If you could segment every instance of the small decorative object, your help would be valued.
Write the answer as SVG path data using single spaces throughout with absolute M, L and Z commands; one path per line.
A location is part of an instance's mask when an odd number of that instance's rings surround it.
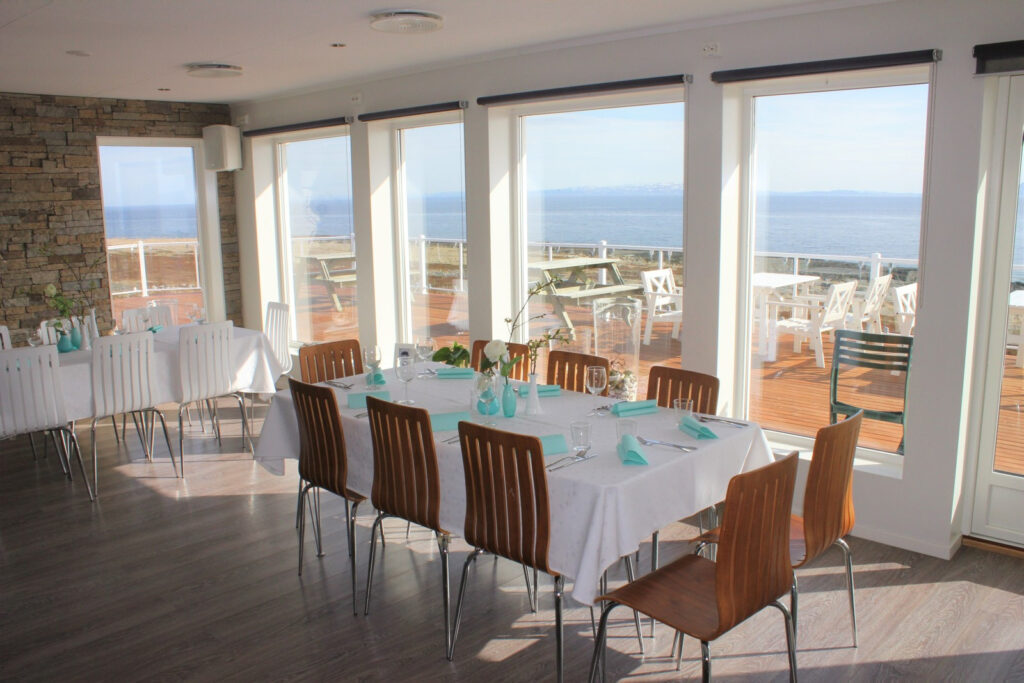
M 638 300 L 630 298 L 603 298 L 593 300 L 594 331 L 593 344 L 595 354 L 609 359 L 611 365 L 608 380 L 608 397 L 620 400 L 635 400 L 638 385 L 639 357 L 641 330 L 642 306 Z
M 526 400 L 525 413 L 528 415 L 538 415 L 542 413 L 538 390 L 538 377 L 536 372 L 531 372 L 529 376 L 530 380 L 529 389 Z
M 81 348 L 83 340 L 83 338 L 80 327 L 73 327 L 70 333 L 70 342 L 73 348 L 77 350 Z
M 434 352 L 432 356 L 432 360 L 438 362 L 442 362 L 448 365 L 456 367 L 469 367 L 471 360 L 470 352 L 467 348 L 462 346 L 457 342 L 453 342 L 451 346 L 443 347 Z
M 517 393 L 515 389 L 509 382 L 506 376 L 501 399 L 503 416 L 507 418 L 511 418 L 515 416 L 517 405 Z
M 71 339 L 69 335 L 63 332 L 59 332 L 58 335 L 57 348 L 59 353 L 65 353 L 75 350 Z
M 608 396 L 611 398 L 630 401 L 635 400 L 636 396 L 638 382 L 636 375 L 632 371 L 624 369 L 621 363 L 617 359 L 612 362 L 612 369 L 608 383 Z
M 495 387 L 494 378 L 491 374 L 483 373 L 477 373 L 476 380 L 477 402 L 477 411 L 482 415 L 494 415 L 498 413 L 499 409 L 498 393 Z

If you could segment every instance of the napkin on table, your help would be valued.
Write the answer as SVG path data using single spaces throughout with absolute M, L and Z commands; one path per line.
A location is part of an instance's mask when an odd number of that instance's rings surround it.
M 466 411 L 455 411 L 457 412 L 435 413 L 431 413 L 430 416 L 432 430 L 436 432 L 441 431 L 449 431 L 458 429 L 459 422 L 464 421 L 471 421 L 470 413 Z
M 698 439 L 714 439 L 719 437 L 709 428 L 691 415 L 686 415 L 682 420 L 679 429 L 692 436 Z
M 561 387 L 558 385 L 537 385 L 538 393 L 539 396 L 558 396 L 561 392 Z M 530 386 L 529 384 L 523 384 L 518 388 L 518 392 L 521 397 L 528 397 Z
M 566 440 L 564 434 L 550 434 L 552 435 L 541 436 L 540 439 L 542 446 L 544 456 L 556 455 L 569 452 Z
M 611 408 L 611 412 L 618 417 L 623 417 L 656 413 L 658 410 L 657 400 L 652 400 L 629 401 L 616 403 Z
M 474 378 L 475 372 L 472 368 L 452 367 L 438 368 L 435 375 L 439 379 L 461 379 Z
M 366 375 L 366 380 L 368 385 L 382 385 L 386 384 L 386 380 L 382 371 L 378 370 L 372 373 L 368 372 Z
M 621 439 L 617 447 L 617 451 L 621 461 L 625 465 L 646 465 L 648 464 L 640 444 L 636 437 L 627 433 Z
M 351 409 L 358 409 L 366 407 L 366 400 L 367 396 L 372 396 L 386 401 L 390 401 L 390 392 L 386 390 L 380 390 L 376 391 L 360 392 L 347 394 L 347 407 Z

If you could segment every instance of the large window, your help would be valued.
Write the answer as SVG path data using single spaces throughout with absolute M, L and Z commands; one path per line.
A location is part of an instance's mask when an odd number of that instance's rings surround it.
M 279 173 L 278 192 L 285 295 L 292 307 L 297 341 L 308 342 L 358 337 L 356 264 L 357 248 L 353 232 L 350 161 L 350 142 L 347 134 L 280 142 L 277 146 Z
M 170 305 L 178 319 L 183 319 L 205 307 L 200 275 L 197 184 L 194 148 L 187 141 L 183 146 L 99 145 L 100 166 L 112 311 L 115 325 L 119 322 L 123 311 L 156 302 Z
M 680 349 L 676 336 L 682 308 L 683 180 L 684 104 L 678 101 L 566 111 L 548 111 L 520 116 L 521 188 L 520 253 L 525 260 L 527 288 L 557 277 L 560 281 L 530 302 L 531 338 L 560 327 L 572 337 L 570 348 L 612 357 L 615 373 L 633 373 L 624 379 L 636 390 L 635 378 L 644 381 L 651 363 L 679 363 Z M 662 281 L 676 285 L 670 296 L 658 299 L 653 309 L 644 292 L 644 273 L 661 270 Z
M 914 315 L 898 316 L 896 292 L 917 282 L 928 99 L 927 71 L 919 70 L 898 84 L 836 89 L 844 81 L 832 79 L 826 90 L 786 91 L 786 84 L 751 98 L 754 160 L 749 179 L 753 256 L 750 261 L 751 330 L 748 387 L 748 417 L 771 429 L 809 437 L 829 421 L 829 389 L 833 330 L 843 328 L 878 332 L 911 333 Z M 865 369 L 840 378 L 841 400 L 868 408 L 897 411 L 903 408 L 905 375 Z M 886 451 L 899 451 L 903 434 L 902 425 L 872 421 L 863 423 L 860 445 Z

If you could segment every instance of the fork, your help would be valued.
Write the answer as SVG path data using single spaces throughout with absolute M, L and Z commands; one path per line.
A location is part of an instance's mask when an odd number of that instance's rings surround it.
M 598 413 L 611 411 L 612 407 L 612 404 L 608 404 L 606 405 L 600 406 L 590 411 L 589 415 L 594 415 Z
M 341 388 L 345 390 L 350 390 L 353 385 L 344 383 L 338 380 L 327 380 L 327 384 L 336 387 Z
M 725 419 L 714 416 L 704 415 L 696 415 L 696 417 L 700 422 L 705 423 L 709 422 L 720 423 L 738 427 L 745 427 L 748 425 L 742 422 Z
M 643 445 L 653 445 L 671 447 L 687 452 L 691 452 L 697 449 L 696 447 L 688 446 L 672 442 L 662 441 L 644 438 L 644 437 L 637 436 L 637 440 Z
M 588 447 L 574 455 L 565 457 L 559 460 L 547 467 L 548 472 L 554 471 L 595 457 L 598 453 L 588 454 L 590 447 Z

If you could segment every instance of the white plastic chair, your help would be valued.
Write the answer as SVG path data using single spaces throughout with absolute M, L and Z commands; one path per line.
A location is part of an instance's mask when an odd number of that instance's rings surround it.
M 287 304 L 276 302 L 268 302 L 266 316 L 264 322 L 264 332 L 270 343 L 272 349 L 277 360 L 283 369 L 282 374 L 288 374 L 292 368 L 293 361 L 290 349 L 290 331 L 289 308 Z
M 10 335 L 8 327 L 4 325 L 0 325 L 0 350 L 6 350 L 12 348 L 12 344 Z
M 238 401 L 241 414 L 243 439 L 248 438 L 250 451 L 254 453 L 251 432 L 248 426 L 243 398 L 232 386 L 229 357 L 233 326 L 231 321 L 183 327 L 179 329 L 179 370 L 181 390 L 181 400 L 178 413 L 179 443 L 182 477 L 184 472 L 183 453 L 183 417 L 187 404 L 200 401 L 210 401 L 217 398 L 231 396 Z M 221 444 L 221 431 L 216 411 L 211 409 L 217 440 Z
M 73 449 L 90 499 L 94 501 L 94 491 L 89 485 L 78 441 L 72 425 L 67 419 L 60 376 L 57 350 L 53 345 L 47 346 L 0 350 L 0 438 L 42 431 L 59 432 L 62 438 L 54 439 L 68 478 L 71 479 L 70 456 Z
M 673 322 L 672 338 L 678 338 L 682 319 L 682 289 L 676 286 L 672 269 L 665 268 L 647 271 L 641 271 L 640 275 L 643 286 L 647 309 L 647 320 L 643 340 L 644 345 L 650 345 L 653 325 L 654 320 L 668 320 Z
M 153 345 L 153 335 L 148 332 L 137 333 L 98 338 L 94 341 L 92 351 L 92 382 L 94 409 L 91 425 L 94 478 L 93 487 L 98 496 L 98 476 L 96 426 L 99 419 L 120 414 L 141 414 L 140 436 L 147 459 L 152 460 L 154 429 L 154 416 L 160 419 L 172 465 L 178 475 L 164 417 L 156 408 L 151 396 Z
M 126 332 L 132 333 L 145 331 L 154 326 L 159 325 L 166 328 L 175 325 L 173 313 L 170 307 L 165 305 L 154 305 L 124 310 L 122 314 L 122 326 Z
M 892 278 L 891 274 L 877 276 L 871 283 L 863 299 L 855 298 L 852 305 L 852 311 L 846 322 L 846 329 L 861 331 L 865 330 L 864 325 L 867 324 L 867 331 L 877 333 L 883 332 L 880 316 L 882 307 L 889 289 Z
M 907 336 L 912 336 L 915 323 L 917 299 L 917 282 L 893 288 L 893 294 L 896 304 L 896 316 L 897 328 L 900 335 Z
M 38 332 L 43 345 L 53 345 L 57 344 L 59 336 L 59 332 L 63 330 L 67 333 L 67 322 L 57 318 L 44 320 L 40 323 Z
M 817 367 L 825 368 L 822 333 L 842 329 L 847 317 L 858 282 L 854 280 L 831 285 L 824 303 L 792 301 L 769 301 L 770 349 L 770 358 L 774 358 L 778 335 L 788 333 L 794 336 L 793 351 L 799 352 L 805 338 L 815 353 Z M 794 311 L 794 317 L 779 320 L 777 314 L 778 306 L 792 307 Z M 796 309 L 804 309 L 807 317 L 796 317 Z

